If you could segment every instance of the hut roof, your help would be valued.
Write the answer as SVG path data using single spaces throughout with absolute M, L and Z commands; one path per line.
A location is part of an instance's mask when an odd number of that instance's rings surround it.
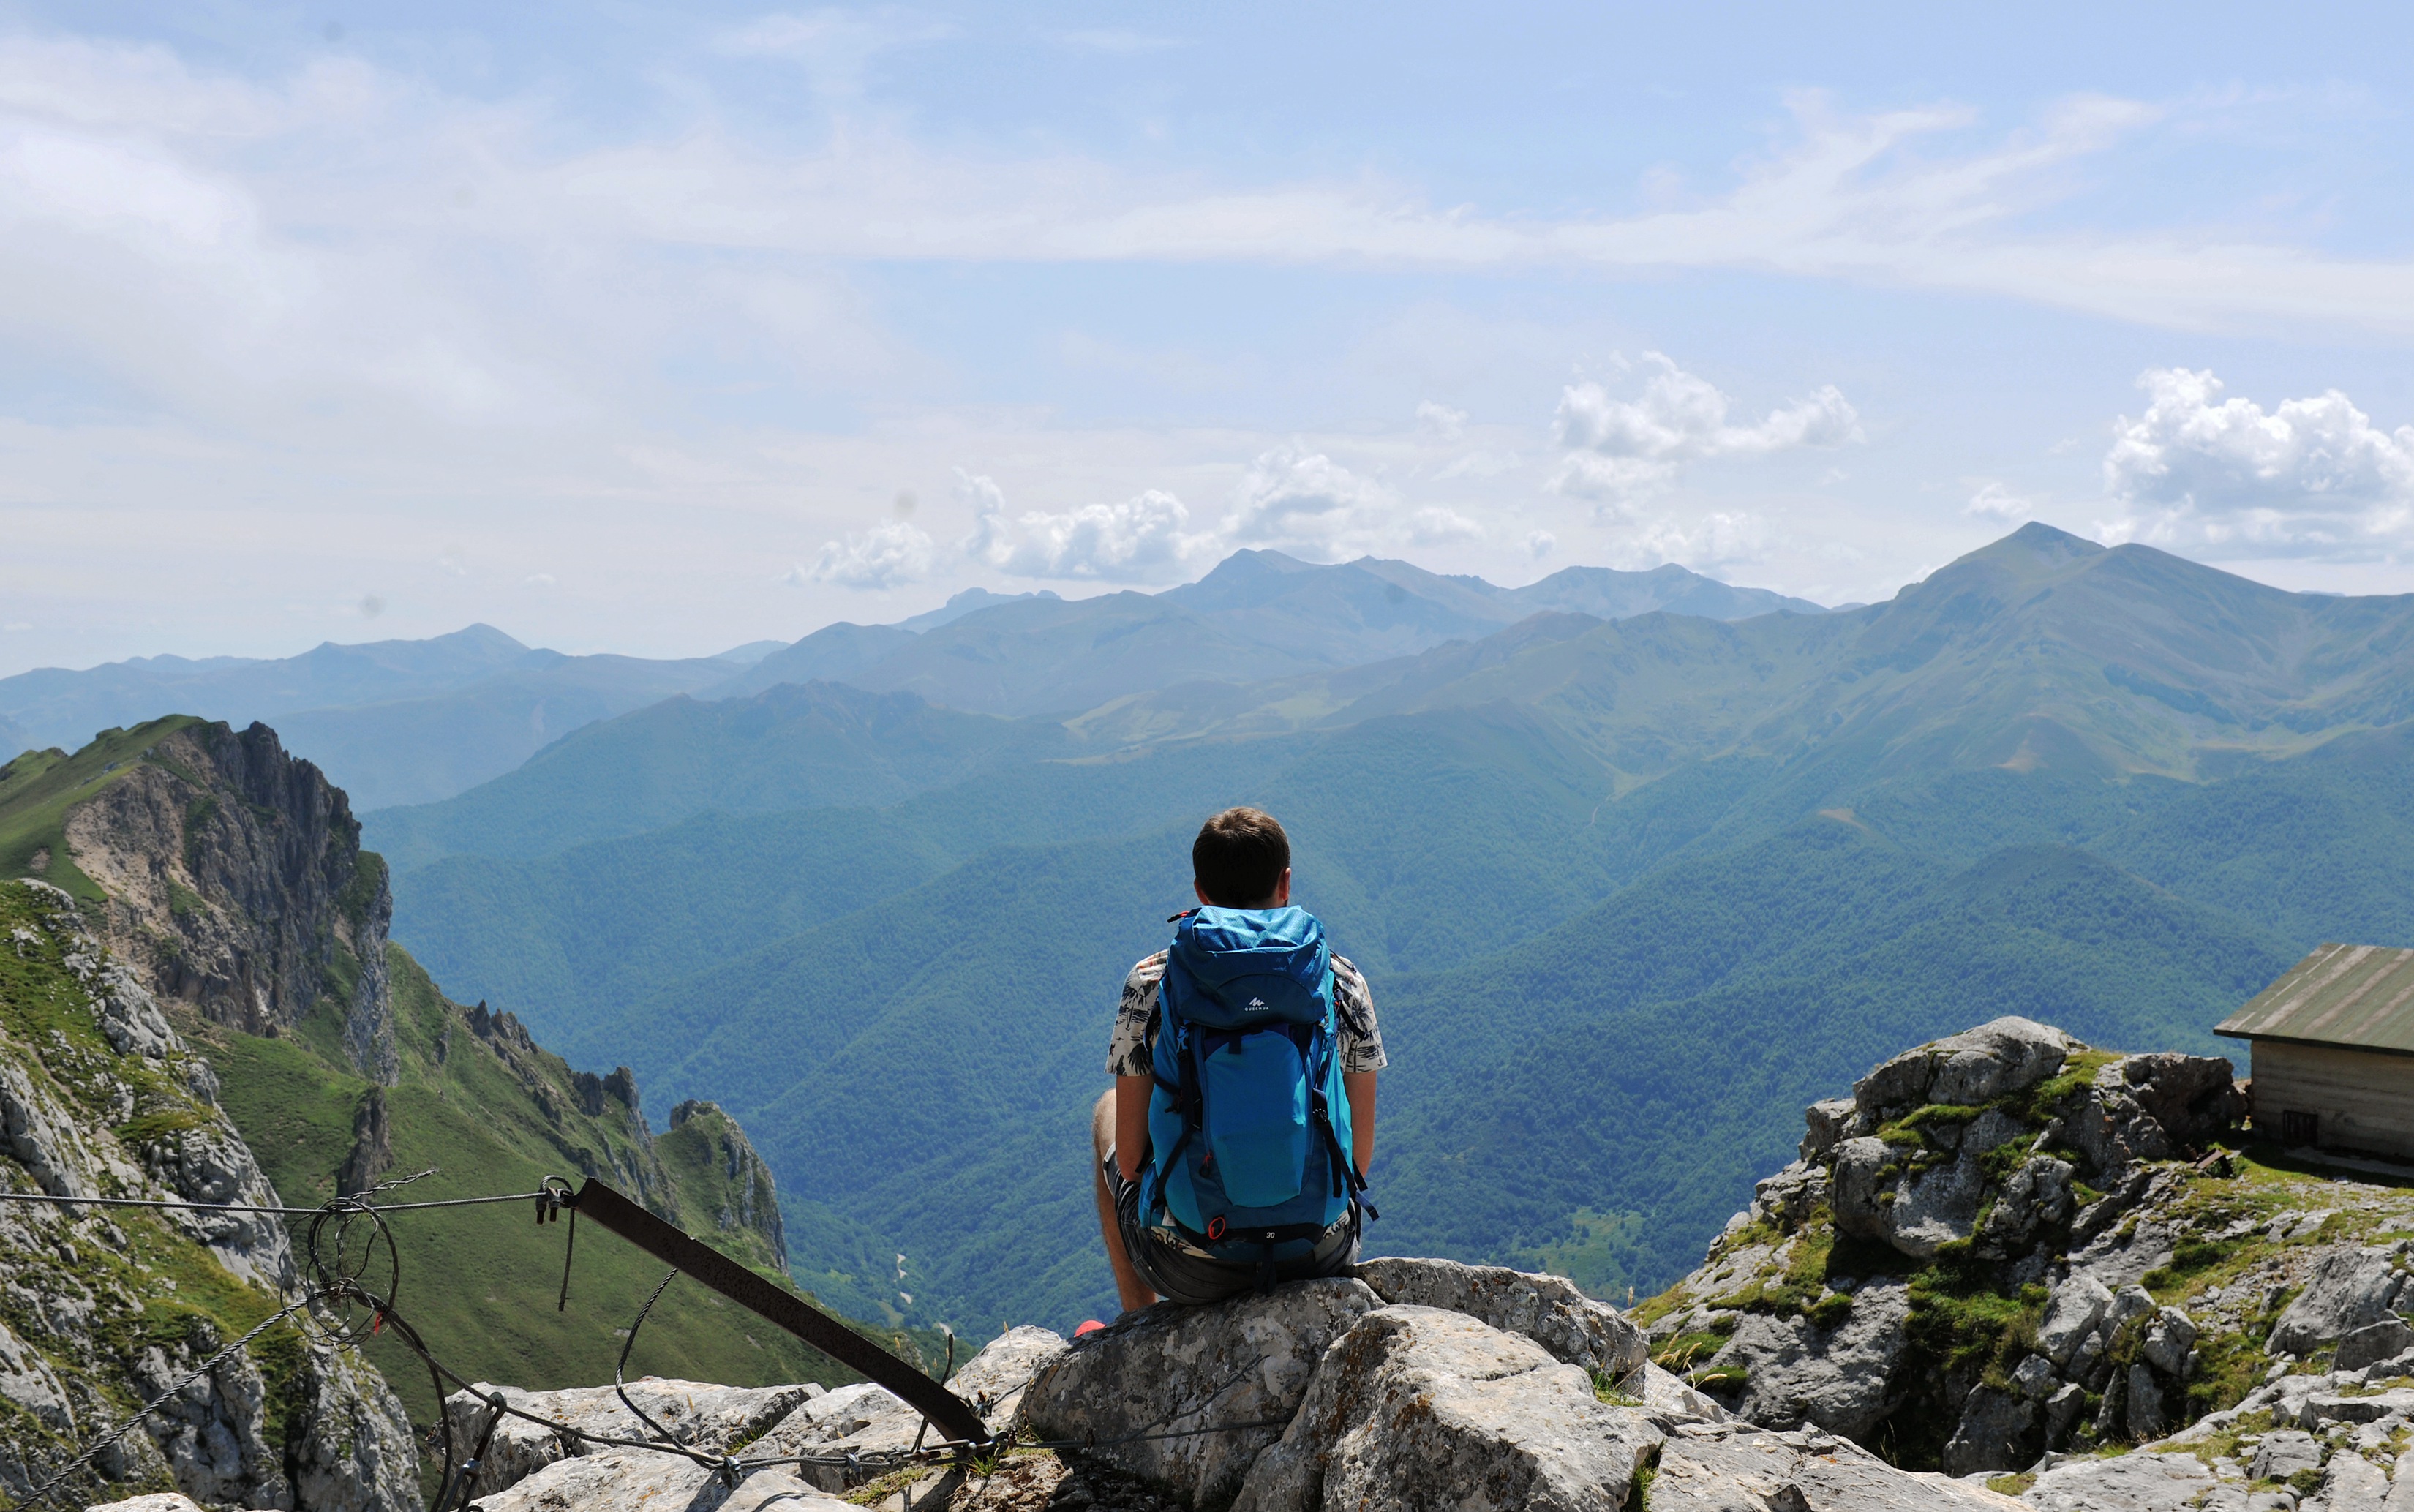
M 2216 1027 L 2215 1033 L 2246 1040 L 2275 1039 L 2414 1055 L 2414 950 L 2326 942 Z

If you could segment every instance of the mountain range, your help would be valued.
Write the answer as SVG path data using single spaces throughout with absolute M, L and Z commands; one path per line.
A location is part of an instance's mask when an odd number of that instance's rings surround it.
M 1123 592 L 1068 603 L 1047 592 L 1014 595 L 968 588 L 941 608 L 891 625 L 833 624 L 791 645 L 760 641 L 708 658 L 662 660 L 534 649 L 484 624 L 425 641 L 323 645 L 284 660 L 142 658 L 81 671 L 44 668 L 0 680 L 0 756 L 36 746 L 80 747 L 97 732 L 178 711 L 240 723 L 270 719 L 296 751 L 315 761 L 365 809 L 440 800 L 512 770 L 570 732 L 680 693 L 714 700 L 811 680 L 842 681 L 873 691 L 906 690 L 961 710 L 1009 714 L 1070 711 L 1186 677 L 1224 683 L 1343 666 L 1494 630 L 1540 608 L 1571 608 L 1609 617 L 1669 609 L 1722 618 L 1820 607 L 1763 590 L 1733 587 L 1671 565 L 1644 573 L 1573 567 L 1519 590 L 1372 558 L 1325 568 L 1268 552 L 1241 552 L 1200 581 L 1153 596 Z
M 664 704 L 581 730 L 508 777 L 442 803 L 368 815 L 367 838 L 395 860 L 396 931 L 453 990 L 510 1005 L 574 1062 L 633 1064 L 654 1100 L 710 1096 L 742 1118 L 781 1180 L 791 1245 L 823 1294 L 918 1323 L 1075 1318 L 1111 1305 L 1086 1215 L 1083 1111 L 1098 1087 L 1116 981 L 1187 897 L 1186 846 L 1201 814 L 1238 800 L 1264 804 L 1292 828 L 1300 896 L 1374 980 L 1387 1044 L 1377 1247 L 1554 1265 L 1604 1293 L 1671 1280 L 1781 1152 L 1799 1104 L 1901 1045 L 2003 1012 L 2049 1017 L 2095 1043 L 2215 1049 L 2208 1026 L 2321 938 L 2414 944 L 2413 599 L 2287 594 L 2140 546 L 2109 549 L 2034 525 L 1870 607 L 1721 620 L 1661 611 L 1616 619 L 1548 606 L 1501 628 L 1365 660 L 1203 684 L 1179 658 L 1157 665 L 1157 685 L 1022 714 L 943 705 L 891 661 L 887 691 L 819 682 Z M 969 647 L 1001 622 L 1026 626 L 1012 679 L 966 686 L 1102 689 L 1150 663 L 1060 633 L 1062 604 L 1023 600 L 911 634 Z M 1300 600 L 1262 561 L 1240 560 L 1175 603 Z

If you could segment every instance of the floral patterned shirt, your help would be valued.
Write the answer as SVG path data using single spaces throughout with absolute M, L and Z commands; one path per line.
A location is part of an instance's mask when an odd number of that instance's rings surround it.
M 1160 951 L 1136 963 L 1126 977 L 1110 1039 L 1107 1071 L 1112 1076 L 1153 1075 L 1153 1046 L 1161 1017 L 1161 982 L 1169 953 Z M 1332 956 L 1334 978 L 1334 1013 L 1337 1028 L 1337 1049 L 1345 1075 L 1381 1070 L 1387 1062 L 1370 991 L 1363 973 L 1347 957 Z

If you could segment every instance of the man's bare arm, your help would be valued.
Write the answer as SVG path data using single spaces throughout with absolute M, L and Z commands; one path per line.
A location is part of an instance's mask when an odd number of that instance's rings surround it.
M 1352 1134 L 1352 1158 L 1362 1177 L 1368 1170 L 1375 1146 L 1377 1087 L 1378 1072 L 1344 1073 L 1344 1087 L 1350 1112 Z
M 1137 1180 L 1149 1154 L 1148 1112 L 1155 1081 L 1152 1075 L 1120 1075 L 1115 1078 L 1116 1105 L 1115 1112 L 1115 1150 L 1118 1166 L 1126 1180 Z

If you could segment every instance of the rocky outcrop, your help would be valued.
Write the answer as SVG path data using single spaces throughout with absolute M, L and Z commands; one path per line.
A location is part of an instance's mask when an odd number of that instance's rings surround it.
M 670 1130 L 656 1140 L 659 1155 L 677 1185 L 680 1207 L 703 1226 L 724 1232 L 746 1232 L 758 1236 L 772 1265 L 784 1271 L 787 1264 L 783 1222 L 779 1208 L 774 1178 L 738 1121 L 711 1102 L 690 1100 L 672 1108 Z M 580 1090 L 594 1083 L 596 1112 L 614 1091 L 614 1081 L 625 1082 L 627 1101 L 634 1104 L 633 1076 L 623 1067 L 611 1077 L 600 1078 L 581 1075 Z
M 2335 1174 L 2256 1165 L 2234 1122 L 2243 1108 L 2225 1060 L 2174 1054 L 2110 1056 L 2042 1024 L 2011 1018 L 1895 1057 L 1860 1080 L 1853 1095 L 1810 1107 L 1798 1162 L 1763 1182 L 1698 1271 L 1647 1308 L 1656 1356 L 1752 1422 L 1845 1435 L 1898 1460 L 2017 1489 L 2026 1505 L 2079 1512 L 2179 1512 L 2183 1508 L 2414 1508 L 2414 1479 L 2388 1473 L 2414 1421 L 2414 1192 Z
M 1891 1058 L 1856 1083 L 1853 1096 L 1808 1108 L 1800 1161 L 1764 1181 L 1704 1267 L 1653 1306 L 1655 1337 L 1740 1416 L 1774 1426 L 1808 1425 L 1928 1460 L 1951 1474 L 2015 1470 L 2079 1435 L 2161 1431 L 2184 1400 L 2195 1338 L 2185 1315 L 2165 1316 L 2136 1281 L 2169 1258 L 2175 1237 L 2143 1218 L 2185 1182 L 2169 1163 L 2222 1135 L 2244 1111 L 2226 1060 L 2181 1055 L 2109 1056 L 2046 1024 L 2007 1017 Z M 1982 1311 L 2006 1340 L 1965 1338 Z M 1974 1312 L 1960 1298 L 1992 1294 L 2004 1304 Z M 1923 1441 L 1904 1445 L 1903 1422 L 1928 1425 Z M 2357 1320 L 2377 1320 L 2359 1293 Z M 2033 1343 L 2005 1342 L 2025 1326 Z
M 658 1453 L 582 1444 L 581 1433 L 622 1435 L 637 1425 L 607 1392 L 507 1393 L 512 1403 L 562 1426 L 505 1425 L 482 1470 L 475 1505 L 486 1512 L 589 1508 L 803 1506 L 837 1491 L 902 1512 L 1038 1512 L 1042 1507 L 1147 1512 L 1350 1508 L 1621 1512 L 1643 1505 L 1727 1512 L 1974 1511 L 2018 1506 L 1986 1490 L 1899 1471 L 1847 1443 L 1815 1432 L 1776 1433 L 1736 1419 L 1641 1356 L 1640 1334 L 1625 1317 L 1555 1278 L 1428 1260 L 1379 1260 L 1349 1277 L 1298 1282 L 1201 1309 L 1159 1305 L 1069 1342 L 1041 1329 L 1019 1328 L 992 1342 L 948 1383 L 1001 1431 L 1015 1428 L 1049 1447 L 1015 1449 L 977 1465 L 887 1475 L 881 1452 L 910 1448 L 921 1431 L 918 1415 L 873 1386 L 765 1393 L 651 1380 L 631 1387 L 649 1413 L 708 1458 L 742 1444 L 745 1457 L 792 1461 L 718 1481 L 709 1467 Z M 474 1433 L 485 1411 L 483 1386 L 448 1403 L 457 1432 Z
M 285 1228 L 271 1215 L 0 1204 L 0 1487 L 21 1496 L 132 1406 L 174 1386 L 241 1329 L 276 1310 L 277 1292 L 298 1279 Z M 94 938 L 69 895 L 37 881 L 0 883 L 8 986 L 0 1002 L 0 1179 L 14 1189 L 70 1197 L 129 1196 L 275 1207 L 279 1198 L 215 1101 L 216 1079 L 168 1023 L 149 992 Z M 109 1483 L 183 1492 L 209 1504 L 335 1512 L 405 1508 L 417 1504 L 415 1452 L 401 1407 L 381 1378 L 356 1356 L 288 1325 L 180 1391 L 140 1430 L 101 1458 L 88 1489 Z
M 257 722 L 239 734 L 221 724 L 194 723 L 165 734 L 67 814 L 64 838 L 76 865 L 108 895 L 103 910 L 108 944 L 163 997 L 188 1003 L 211 1020 L 254 1033 L 291 1029 L 323 1001 L 333 1004 L 351 1060 L 369 1079 L 391 1086 L 399 1072 L 384 951 L 393 908 L 383 862 L 363 851 L 347 798 L 311 763 L 286 754 L 275 732 Z

